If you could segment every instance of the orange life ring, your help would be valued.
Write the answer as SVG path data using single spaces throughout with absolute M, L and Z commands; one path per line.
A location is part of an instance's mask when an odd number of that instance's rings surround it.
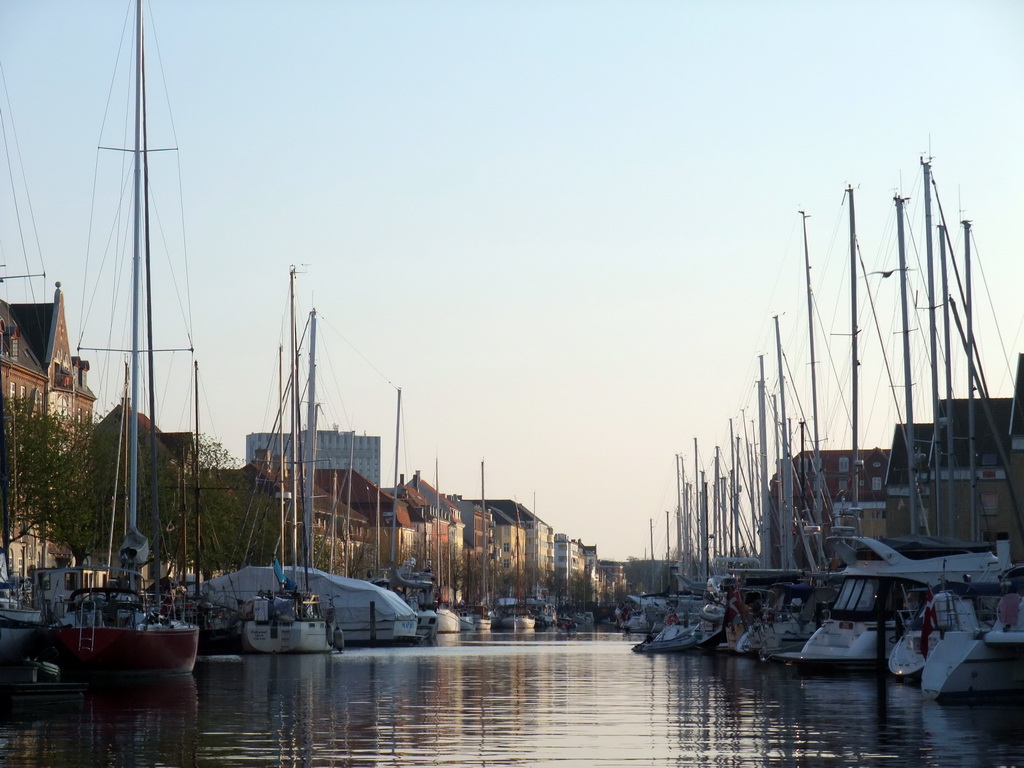
M 667 616 L 666 623 L 669 625 L 673 625 L 677 623 L 679 619 L 677 615 L 674 613 Z

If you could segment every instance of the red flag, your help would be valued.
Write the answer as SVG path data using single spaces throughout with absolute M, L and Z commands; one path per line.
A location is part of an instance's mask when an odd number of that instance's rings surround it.
M 923 657 L 927 658 L 929 650 L 928 640 L 931 634 L 937 626 L 937 613 L 933 594 L 930 587 L 927 594 L 920 639 L 920 650 Z
M 723 619 L 723 626 L 728 627 L 738 619 L 741 615 L 741 605 L 742 595 L 741 590 L 731 587 L 726 591 L 726 602 L 725 613 Z

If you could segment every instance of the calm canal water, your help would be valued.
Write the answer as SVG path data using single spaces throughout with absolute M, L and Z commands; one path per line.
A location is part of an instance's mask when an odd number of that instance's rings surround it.
M 79 705 L 20 711 L 0 717 L 0 764 L 8 766 L 297 766 L 396 766 L 563 766 L 946 766 L 958 768 L 1024 765 L 1023 705 L 943 706 L 923 701 L 918 688 L 893 681 L 885 683 L 882 697 L 873 678 L 803 676 L 791 668 L 732 657 L 683 654 L 644 656 L 629 652 L 632 641 L 614 633 L 568 637 L 539 633 L 516 636 L 505 634 L 443 637 L 437 646 L 390 650 L 352 649 L 330 656 L 201 658 L 192 677 L 118 690 L 91 690 Z

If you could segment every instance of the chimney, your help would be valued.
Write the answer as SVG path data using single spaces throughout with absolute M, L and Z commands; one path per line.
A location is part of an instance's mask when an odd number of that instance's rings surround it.
M 414 476 L 413 483 L 413 487 L 419 491 L 420 485 L 420 477 L 421 475 L 420 470 L 416 470 Z

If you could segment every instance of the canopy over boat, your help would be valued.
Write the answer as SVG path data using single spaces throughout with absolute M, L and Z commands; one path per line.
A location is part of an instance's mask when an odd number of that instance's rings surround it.
M 380 621 L 391 621 L 400 618 L 408 618 L 412 612 L 408 605 L 396 594 L 366 581 L 337 576 L 310 567 L 308 584 L 310 592 L 319 596 L 322 605 L 333 610 L 334 619 L 341 622 L 355 621 L 369 622 L 370 604 L 373 601 L 376 619 Z M 248 566 L 235 572 L 210 579 L 204 583 L 204 596 L 213 604 L 234 608 L 260 593 L 277 592 L 280 582 L 272 567 L 266 566 Z

